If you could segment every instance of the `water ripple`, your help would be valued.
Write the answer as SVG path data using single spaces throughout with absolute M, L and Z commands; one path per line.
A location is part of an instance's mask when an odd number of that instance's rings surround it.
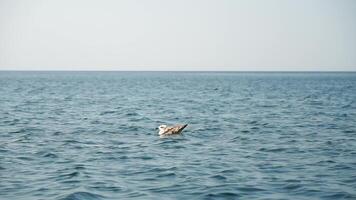
M 0 199 L 28 200 L 47 199 L 101 199 L 105 200 L 118 199 L 355 199 L 356 177 L 354 173 L 356 169 L 356 110 L 355 73 L 222 73 L 184 72 L 180 73 L 160 72 L 154 73 L 112 72 L 0 72 Z M 159 124 L 190 123 L 183 135 L 160 138 L 155 129 Z
M 60 199 L 61 200 L 98 200 L 103 199 L 103 196 L 92 193 L 86 192 L 74 192 L 76 193 L 69 194 L 69 195 L 65 197 Z

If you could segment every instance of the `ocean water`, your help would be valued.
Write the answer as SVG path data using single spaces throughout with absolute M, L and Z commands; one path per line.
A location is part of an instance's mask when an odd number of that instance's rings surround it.
M 116 199 L 356 199 L 356 73 L 235 73 L 207 72 L 2 72 L 0 74 L 0 199 L 26 200 L 51 199 L 77 200 Z M 155 128 L 162 124 L 171 124 L 188 123 L 183 135 L 160 139 Z

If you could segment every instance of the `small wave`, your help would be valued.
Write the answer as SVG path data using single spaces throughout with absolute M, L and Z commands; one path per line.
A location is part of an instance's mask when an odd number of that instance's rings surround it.
M 117 159 L 121 160 L 125 160 L 130 158 L 129 157 L 125 155 L 121 156 Z
M 35 160 L 33 158 L 24 156 L 15 157 L 17 158 L 17 159 L 26 161 L 30 161 Z
M 57 158 L 59 157 L 55 154 L 51 153 L 46 153 L 48 154 L 43 155 L 43 157 L 52 158 Z
M 10 150 L 4 149 L 0 149 L 0 153 L 5 153 L 9 151 Z M 2 146 L 7 143 L 2 143 L 4 144 L 0 144 L 0 146 Z
M 172 167 L 168 168 L 154 168 L 147 171 L 150 172 L 156 172 L 154 173 L 159 172 L 164 172 L 172 170 L 176 170 L 179 168 L 175 167 Z
M 326 199 L 332 199 L 330 200 L 337 199 L 354 199 L 352 198 L 356 197 L 351 194 L 344 192 L 339 192 L 332 194 L 328 195 L 324 195 L 323 198 Z
M 161 138 L 166 140 L 160 140 L 158 144 L 162 144 L 160 145 L 167 144 L 176 144 L 180 142 L 176 140 L 172 140 L 171 138 L 173 137 L 163 137 Z
M 281 152 L 287 150 L 286 148 L 273 148 L 269 149 L 265 148 L 260 148 L 259 151 L 270 152 Z
M 354 101 L 351 101 L 351 102 L 347 104 L 342 106 L 341 108 L 349 108 L 353 107 Z
M 127 113 L 124 115 L 129 117 L 132 116 L 138 116 L 138 113 L 134 112 L 129 112 L 131 113 Z
M 74 192 L 76 193 L 69 194 L 69 195 L 65 197 L 60 199 L 61 200 L 99 200 L 104 198 L 104 196 L 100 195 L 87 192 Z
M 343 133 L 355 133 L 355 131 L 353 130 L 343 130 Z
M 236 173 L 236 170 L 230 169 L 225 169 L 227 170 L 223 170 L 219 173 L 224 173 L 222 174 L 227 173 Z
M 64 101 L 70 101 L 74 98 L 72 96 L 68 96 L 64 98 Z
M 258 124 L 258 121 L 254 120 L 249 122 L 247 123 L 249 124 Z
M 79 172 L 71 172 L 73 173 L 63 174 L 58 176 L 59 179 L 70 179 L 74 177 L 79 176 Z
M 245 186 L 247 187 L 239 187 L 238 190 L 244 192 L 254 192 L 263 191 L 265 190 L 260 188 L 249 186 L 251 187 Z
M 10 121 L 5 121 L 5 123 L 10 123 L 8 124 L 12 126 L 17 124 L 19 124 L 17 123 L 21 121 L 18 119 L 14 119 Z
M 25 128 L 21 128 L 15 131 L 9 131 L 10 134 L 21 133 L 25 133 L 27 130 Z
M 67 139 L 62 141 L 64 142 L 62 143 L 67 144 L 79 144 L 82 142 L 72 139 Z
M 258 107 L 265 108 L 275 108 L 279 106 L 277 105 L 263 104 L 265 105 L 258 105 Z
M 105 192 L 120 192 L 123 190 L 119 187 L 113 186 L 93 186 L 95 187 L 90 187 L 96 190 L 102 191 Z
M 151 156 L 138 156 L 140 157 L 135 157 L 142 160 L 150 160 L 154 158 Z
M 175 177 L 176 175 L 176 173 L 172 172 L 167 173 L 160 174 L 156 177 L 162 178 L 163 177 Z
M 302 185 L 300 184 L 288 184 L 286 185 L 282 188 L 289 190 L 296 190 L 302 187 Z
M 63 132 L 60 131 L 56 131 L 52 134 L 55 136 L 63 135 Z
M 85 169 L 85 166 L 83 164 L 78 164 L 73 168 L 77 170 L 81 170 Z
M 100 115 L 103 116 L 104 115 L 116 113 L 116 111 L 103 111 L 105 112 L 101 112 Z
M 228 179 L 224 176 L 220 175 L 213 175 L 215 176 L 211 176 L 211 178 L 219 180 L 224 180 Z
M 242 195 L 240 195 L 240 194 L 232 192 L 223 192 L 219 193 L 212 193 L 205 195 L 205 198 L 209 199 L 213 198 L 212 199 L 222 198 L 225 199 L 236 198 Z

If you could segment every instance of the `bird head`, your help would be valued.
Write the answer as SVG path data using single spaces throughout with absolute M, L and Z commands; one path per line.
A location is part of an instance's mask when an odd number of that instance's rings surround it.
M 166 125 L 161 125 L 158 127 L 159 133 L 160 134 L 164 133 L 164 132 L 167 127 Z

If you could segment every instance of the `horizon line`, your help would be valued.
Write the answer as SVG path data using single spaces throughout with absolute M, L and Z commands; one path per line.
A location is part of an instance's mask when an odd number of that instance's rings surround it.
M 354 70 L 87 70 L 64 70 L 58 69 L 40 70 L 34 69 L 24 70 L 4 69 L 0 69 L 0 72 L 225 72 L 246 73 L 349 73 L 347 72 L 355 73 L 356 69 Z

